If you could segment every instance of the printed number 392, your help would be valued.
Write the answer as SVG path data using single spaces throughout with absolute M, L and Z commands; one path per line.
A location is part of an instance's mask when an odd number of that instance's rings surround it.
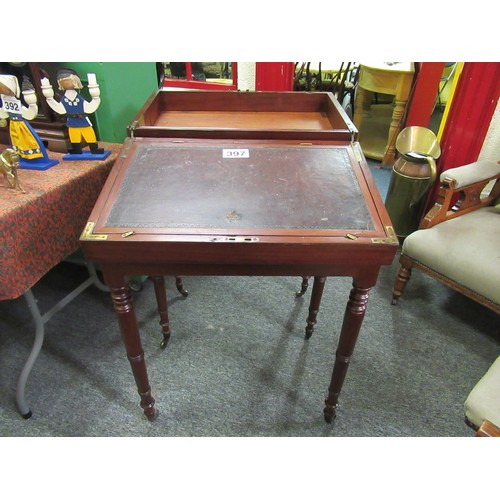
M 15 111 L 19 111 L 19 104 L 16 102 L 6 101 L 8 102 L 4 102 L 4 107 L 6 110 Z

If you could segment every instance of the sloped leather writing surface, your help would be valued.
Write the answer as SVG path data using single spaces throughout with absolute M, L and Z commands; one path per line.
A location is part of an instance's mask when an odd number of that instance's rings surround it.
M 157 143 L 137 145 L 106 223 L 106 227 L 241 229 L 297 229 L 322 230 L 347 229 L 370 230 L 374 225 L 352 167 L 346 147 L 285 147 L 244 145 L 226 145 L 166 146 Z

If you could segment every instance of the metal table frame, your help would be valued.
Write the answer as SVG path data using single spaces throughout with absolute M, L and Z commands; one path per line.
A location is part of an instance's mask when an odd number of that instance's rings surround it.
M 103 284 L 96 273 L 95 266 L 91 263 L 86 262 L 87 268 L 89 273 L 89 277 L 46 312 L 43 314 L 38 306 L 37 301 L 31 288 L 22 295 L 27 304 L 36 326 L 35 337 L 34 343 L 28 358 L 22 370 L 17 382 L 16 395 L 16 401 L 18 409 L 23 418 L 27 419 L 31 417 L 32 413 L 26 401 L 25 394 L 25 390 L 26 384 L 32 369 L 41 350 L 45 335 L 45 325 L 56 313 L 60 311 L 90 286 L 94 285 L 99 289 L 106 292 L 110 290 Z

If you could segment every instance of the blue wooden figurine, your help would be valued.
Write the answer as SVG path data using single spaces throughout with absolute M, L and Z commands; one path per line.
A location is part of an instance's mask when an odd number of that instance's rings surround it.
M 79 92 L 83 87 L 82 82 L 76 72 L 70 69 L 60 69 L 56 74 L 59 89 L 64 91 L 59 103 L 54 97 L 53 89 L 48 78 L 41 78 L 42 91 L 50 107 L 57 113 L 66 116 L 66 122 L 71 146 L 68 150 L 68 154 L 62 158 L 66 160 L 106 159 L 112 152 L 98 147 L 95 131 L 87 115 L 96 112 L 101 102 L 99 86 L 94 73 L 88 73 L 88 90 L 92 101 L 87 101 Z M 83 150 L 85 143 L 89 146 L 90 152 Z
M 0 118 L 9 119 L 9 135 L 12 148 L 19 157 L 19 167 L 23 169 L 45 170 L 57 164 L 59 160 L 54 160 L 49 158 L 44 144 L 29 122 L 37 116 L 38 112 L 37 99 L 34 88 L 28 78 L 24 77 L 22 85 L 22 96 L 27 106 L 21 101 L 21 90 L 17 77 L 13 75 L 0 75 L 0 95 L 2 103 L 0 110 Z

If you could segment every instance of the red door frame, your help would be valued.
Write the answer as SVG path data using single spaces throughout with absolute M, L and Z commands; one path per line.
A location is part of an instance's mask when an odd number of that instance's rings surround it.
M 420 63 L 414 63 L 417 67 L 418 72 L 415 79 L 413 95 L 405 125 L 405 127 L 414 126 L 428 127 L 432 114 L 441 78 L 444 68 L 444 62 L 424 62 Z

